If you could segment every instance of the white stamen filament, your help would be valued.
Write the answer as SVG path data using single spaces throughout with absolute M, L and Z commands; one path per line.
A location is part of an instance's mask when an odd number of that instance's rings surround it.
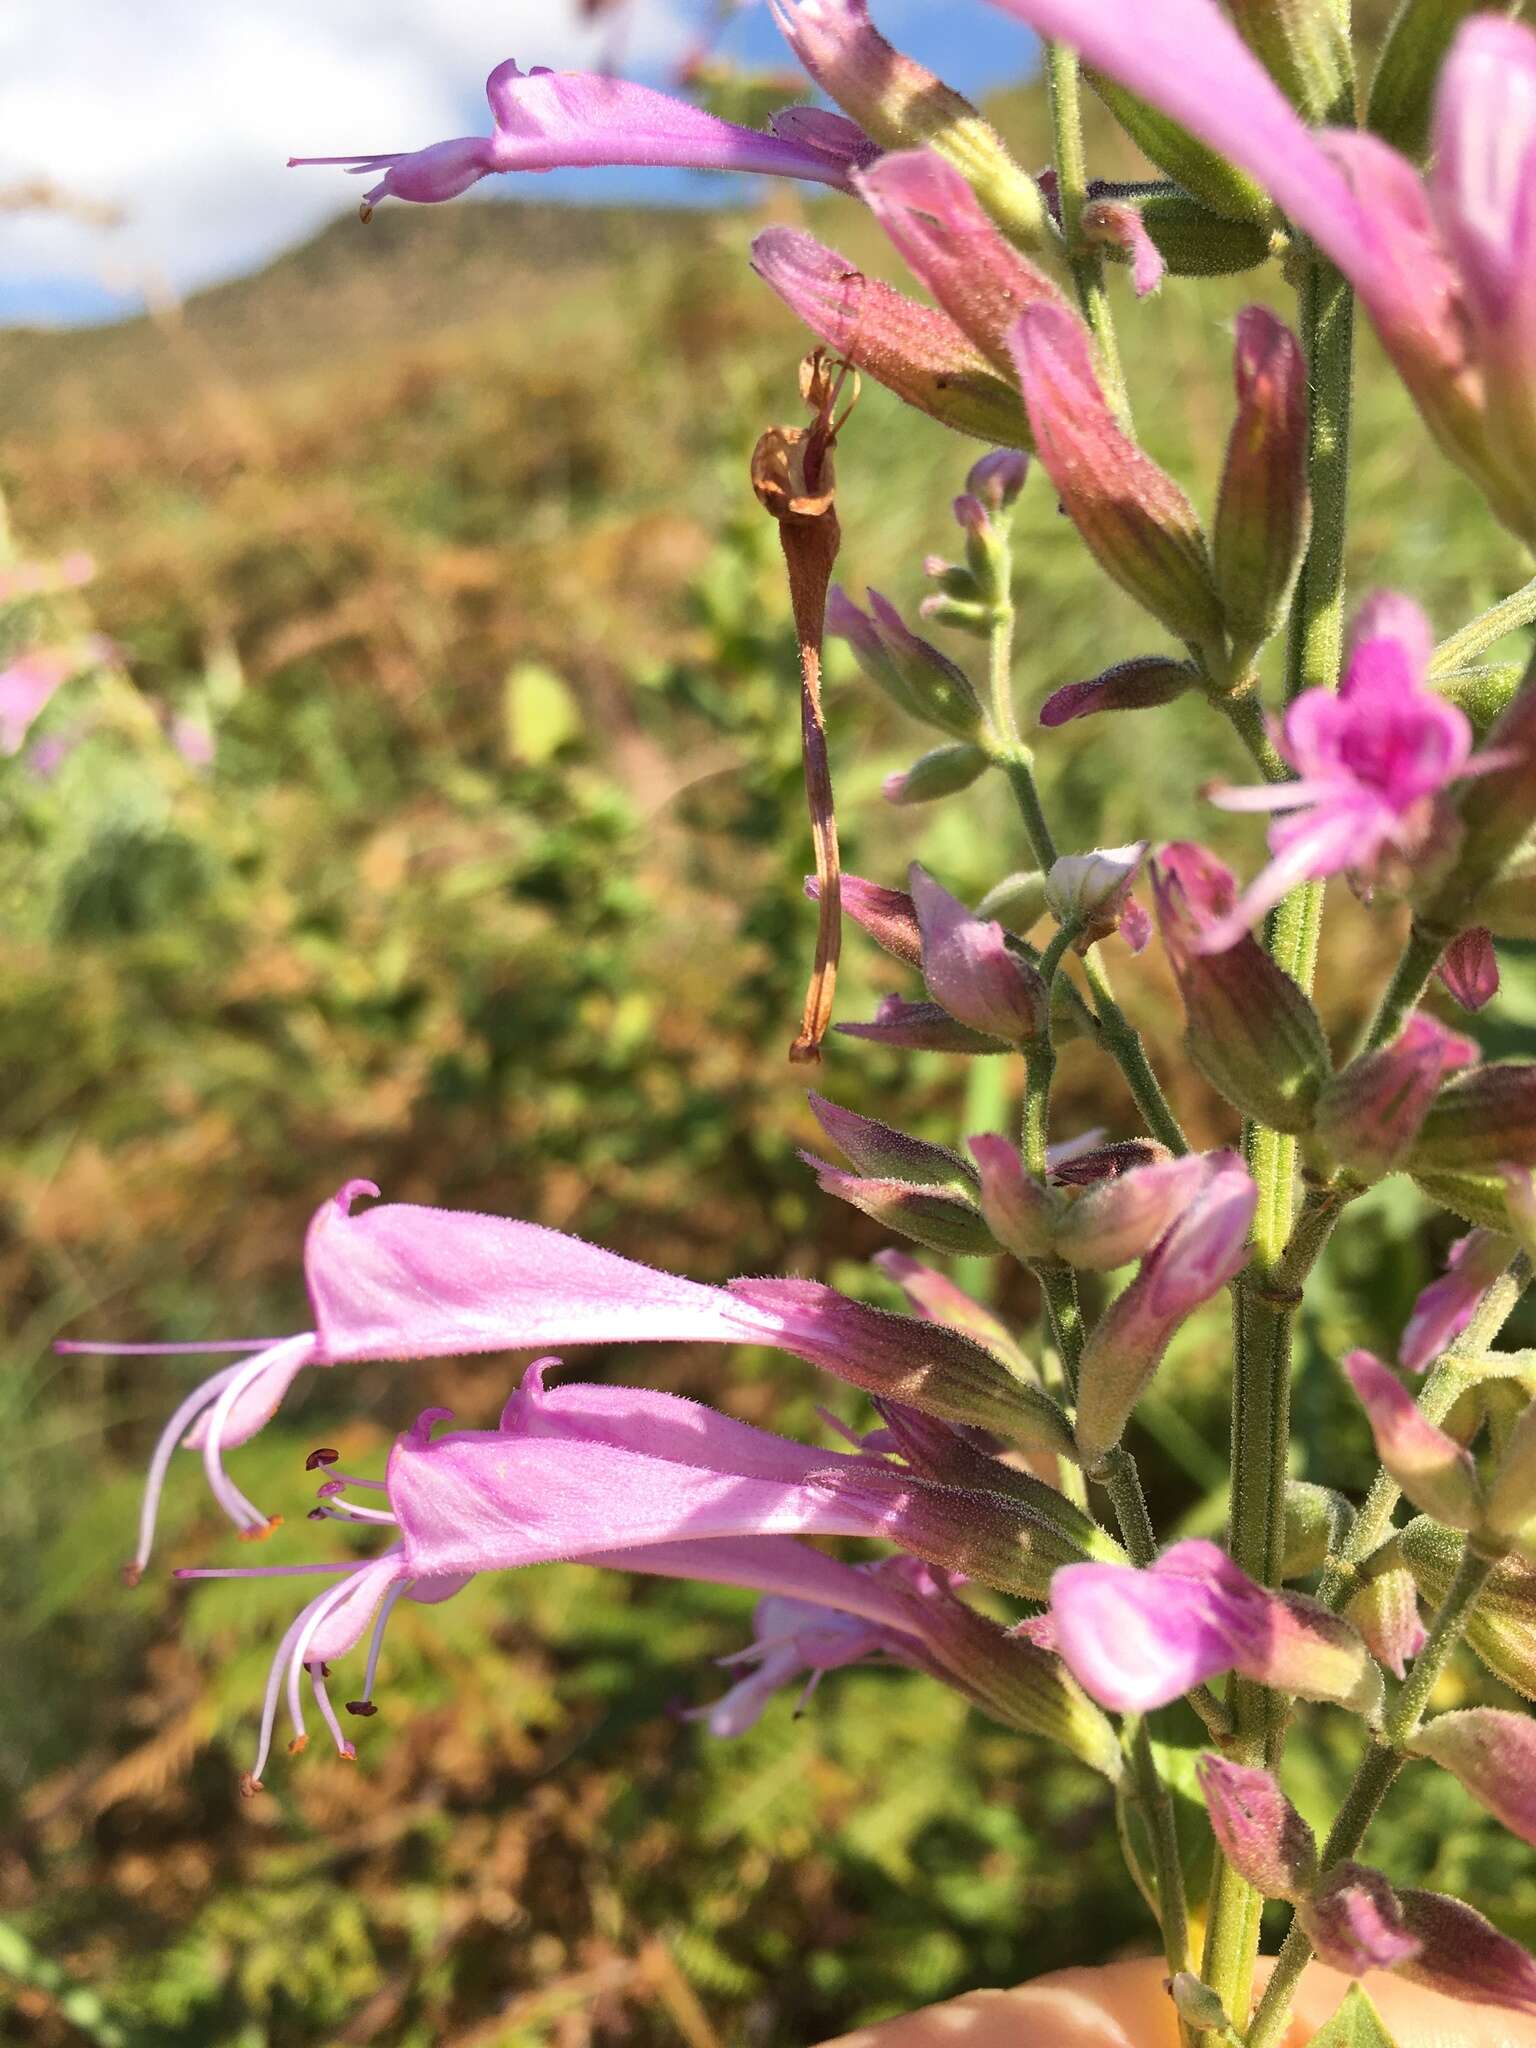
M 411 1580 L 396 1581 L 386 1592 L 372 1630 L 367 1657 L 364 1683 L 360 1698 L 363 1703 L 371 1703 L 386 1625 L 396 1603 L 409 1588 Z
M 237 1489 L 224 1472 L 220 1456 L 222 1439 L 238 1398 L 267 1371 L 282 1366 L 297 1353 L 307 1361 L 313 1354 L 313 1339 L 306 1333 L 238 1365 L 221 1387 L 208 1422 L 202 1455 L 210 1489 L 238 1528 L 260 1528 L 269 1520 Z
M 321 1663 L 312 1663 L 309 1668 L 311 1681 L 319 1709 L 333 1737 L 339 1754 L 346 1760 L 353 1760 L 356 1756 L 355 1746 L 344 1734 L 329 1696 Z
M 200 1384 L 176 1409 L 160 1434 L 151 1459 L 141 1509 L 138 1543 L 133 1564 L 135 1572 L 141 1572 L 147 1564 L 152 1551 L 160 1498 L 170 1461 L 184 1434 L 199 1414 L 217 1399 L 224 1385 L 243 1368 L 236 1364 L 225 1367 Z
M 272 1661 L 265 1690 L 257 1754 L 250 1778 L 251 1785 L 259 1785 L 271 1748 L 280 1689 L 293 1646 L 306 1631 L 311 1617 L 318 1609 L 322 1614 L 345 1587 L 329 1587 L 303 1607 L 283 1635 Z M 360 1564 L 347 1569 L 346 1580 L 366 1567 Z

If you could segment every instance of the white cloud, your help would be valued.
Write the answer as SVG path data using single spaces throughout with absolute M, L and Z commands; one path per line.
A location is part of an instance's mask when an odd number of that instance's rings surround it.
M 406 149 L 488 125 L 480 83 L 493 64 L 512 54 L 522 62 L 577 66 L 595 61 L 601 38 L 577 25 L 573 0 L 143 0 L 6 0 L 0 11 L 0 185 L 43 176 L 87 200 L 117 203 L 126 213 L 124 226 L 107 234 L 54 213 L 0 215 L 0 260 L 11 316 L 40 310 L 91 283 L 128 295 L 162 280 L 182 290 L 254 266 L 336 213 L 353 194 L 339 173 L 285 169 L 287 155 Z M 673 0 L 636 0 L 625 52 L 625 68 L 651 68 L 680 53 L 687 27 Z

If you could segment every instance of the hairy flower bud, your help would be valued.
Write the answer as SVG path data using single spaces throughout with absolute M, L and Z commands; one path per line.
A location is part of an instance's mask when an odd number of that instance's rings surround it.
M 1241 35 L 1310 124 L 1352 120 L 1354 69 L 1349 34 L 1334 0 L 1230 0 L 1230 10 Z
M 1151 161 L 1160 166 L 1183 192 L 1191 195 L 1226 219 L 1267 228 L 1274 218 L 1274 206 L 1260 184 L 1161 110 L 1095 68 L 1086 68 L 1086 77 L 1121 125 Z
M 903 891 L 892 890 L 845 872 L 841 878 L 842 909 L 889 954 L 911 967 L 921 965 L 921 937 L 911 896 Z M 804 884 L 806 896 L 813 901 L 819 900 L 819 884 L 815 876 L 807 876 Z
M 833 1028 L 844 1035 L 901 1049 L 974 1055 L 1003 1053 L 1009 1049 L 1008 1042 L 960 1023 L 936 1002 L 910 1002 L 893 994 L 881 999 L 874 1019 L 866 1022 L 843 1022 Z
M 1356 1627 L 1375 1659 L 1401 1681 L 1409 1664 L 1422 1650 L 1428 1638 L 1419 1611 L 1417 1583 L 1394 1541 L 1371 1559 L 1362 1584 L 1350 1599 L 1343 1614 Z
M 1107 711 L 1155 708 L 1174 701 L 1198 683 L 1198 673 L 1191 664 L 1174 661 L 1162 655 L 1125 660 L 1094 678 L 1058 687 L 1043 703 L 1038 712 L 1039 724 L 1051 729 L 1077 718 Z
M 1493 1173 L 1502 1165 L 1536 1166 L 1536 1061 L 1501 1061 L 1476 1067 L 1448 1082 L 1438 1093 L 1426 1115 L 1408 1159 L 1414 1172 Z
M 994 518 L 1005 517 L 1012 509 L 1023 489 L 1028 473 L 1028 457 L 1021 451 L 1006 448 L 996 450 L 978 459 L 967 474 L 965 491 L 980 502 Z
M 1378 1454 L 1386 1471 L 1416 1507 L 1455 1528 L 1470 1529 L 1479 1525 L 1483 1503 L 1476 1467 L 1468 1452 L 1428 1419 L 1393 1374 L 1367 1351 L 1355 1350 L 1345 1360 L 1345 1371 L 1369 1419 Z
M 1206 929 L 1230 912 L 1237 896 L 1232 873 L 1204 849 L 1186 842 L 1163 847 L 1154 869 L 1154 890 L 1162 933 L 1186 1009 L 1186 1050 L 1204 1077 L 1245 1114 L 1278 1130 L 1299 1133 L 1310 1129 L 1319 1096 L 1331 1073 L 1331 1059 L 1320 1019 L 1307 996 L 1249 933 L 1221 953 L 1199 950 Z
M 1317 1846 L 1313 1832 L 1267 1771 L 1243 1766 L 1208 1752 L 1199 1759 L 1197 1775 L 1221 1852 L 1238 1875 L 1268 1897 L 1295 1902 L 1311 1891 L 1317 1875 Z
M 1352 1518 L 1352 1509 L 1342 1495 L 1317 1483 L 1291 1479 L 1286 1482 L 1284 1498 L 1285 1522 L 1280 1576 L 1283 1581 L 1304 1577 L 1321 1569 L 1340 1544 Z
M 1046 904 L 1061 925 L 1072 925 L 1078 933 L 1076 945 L 1080 952 L 1123 928 L 1133 951 L 1141 951 L 1150 935 L 1150 920 L 1129 894 L 1144 862 L 1149 842 L 1141 841 L 1124 846 L 1058 858 L 1048 873 L 1045 888 Z
M 1222 644 L 1222 617 L 1199 519 L 1179 486 L 1126 435 L 1107 402 L 1095 371 L 1089 333 L 1074 313 L 1060 307 L 1038 302 L 1025 311 L 1009 332 L 1036 449 L 1068 515 L 1105 571 L 1178 638 L 1203 647 Z
M 910 631 L 896 608 L 880 592 L 868 591 L 870 611 L 866 614 L 837 586 L 828 595 L 827 632 L 847 640 L 867 677 L 909 714 L 969 742 L 986 723 L 980 702 L 965 672 L 933 645 Z M 987 764 L 983 754 L 976 772 Z
M 885 778 L 882 789 L 885 800 L 898 807 L 928 803 L 960 792 L 974 784 L 990 765 L 990 757 L 983 749 L 969 742 L 959 742 L 934 749 L 923 755 L 906 770 L 894 773 Z
M 1319 1147 L 1363 1177 L 1374 1180 L 1395 1169 L 1408 1157 L 1446 1075 L 1478 1061 L 1477 1044 L 1445 1027 L 1425 1011 L 1415 1011 L 1390 1045 L 1358 1056 L 1328 1082 L 1317 1103 L 1314 1130 Z
M 1002 375 L 948 317 L 867 276 L 857 265 L 801 230 L 777 226 L 759 233 L 752 246 L 752 268 L 833 353 L 881 382 L 901 400 L 950 427 L 990 443 L 1020 448 L 1029 446 L 1029 424 L 1014 383 Z
M 1400 0 L 1371 80 L 1366 121 L 1368 128 L 1409 158 L 1421 159 L 1427 148 L 1435 82 L 1458 28 L 1469 15 L 1482 10 L 1486 0 Z
M 1460 1008 L 1474 1013 L 1484 1008 L 1499 991 L 1499 968 L 1491 930 L 1480 924 L 1463 931 L 1447 946 L 1436 966 L 1436 976 Z
M 1180 1214 L 1142 1262 L 1137 1275 L 1100 1318 L 1085 1347 L 1079 1369 L 1076 1439 L 1084 1465 L 1092 1471 L 1118 1442 L 1134 1408 L 1178 1328 L 1193 1310 L 1216 1294 L 1244 1265 L 1258 1190 L 1240 1157 L 1228 1151 L 1199 1156 L 1198 1171 Z
M 1407 1371 L 1422 1372 L 1451 1345 L 1471 1319 L 1486 1290 L 1504 1273 L 1514 1252 L 1507 1238 L 1496 1232 L 1479 1229 L 1458 1240 L 1448 1254 L 1446 1272 L 1418 1294 L 1399 1343 L 1399 1362 Z
M 1219 1995 L 1189 1970 L 1180 1970 L 1169 1981 L 1169 1995 L 1183 2023 L 1196 2033 L 1212 2032 L 1226 2036 L 1231 2033 L 1231 2022 Z
M 1330 1868 L 1313 1894 L 1299 1905 L 1298 1920 L 1321 1961 L 1351 1976 L 1360 1976 L 1372 1969 L 1390 1969 L 1412 1961 L 1419 1953 L 1420 1943 L 1407 1927 L 1399 1897 L 1381 1872 L 1348 1860 Z
M 1435 1716 L 1410 1742 L 1412 1750 L 1449 1770 L 1470 1793 L 1507 1828 L 1525 1841 L 1536 1846 L 1536 1723 L 1529 1715 L 1488 1708 L 1474 1708 Z
M 1490 1486 L 1484 1527 L 1493 1537 L 1514 1547 L 1528 1562 L 1536 1563 L 1536 1402 L 1525 1402 L 1499 1449 L 1496 1469 Z M 1524 1388 L 1519 1395 L 1524 1402 Z
M 1006 877 L 990 889 L 977 907 L 978 917 L 996 919 L 1018 936 L 1025 936 L 1046 913 L 1046 877 L 1038 871 L 1020 871 Z
M 1397 1895 L 1404 1930 L 1417 1943 L 1415 1955 L 1398 1966 L 1403 1976 L 1455 1998 L 1536 2015 L 1536 1963 L 1522 1946 L 1498 1931 L 1485 1917 L 1456 1897 L 1405 1887 Z
M 862 1174 L 886 1175 L 920 1184 L 948 1185 L 964 1195 L 975 1191 L 977 1177 L 969 1162 L 948 1148 L 914 1138 L 886 1124 L 836 1105 L 813 1091 L 806 1098 L 824 1133 Z
M 1178 188 L 1149 191 L 1136 202 L 1141 221 L 1162 258 L 1167 271 L 1177 276 L 1216 276 L 1238 274 L 1257 268 L 1269 258 L 1276 235 L 1270 223 L 1231 219 Z
M 1258 649 L 1272 636 L 1281 621 L 1306 550 L 1312 520 L 1307 471 L 1307 369 L 1299 343 L 1289 329 L 1264 308 L 1251 305 L 1237 316 L 1234 368 L 1238 407 L 1229 440 L 1214 524 L 1213 563 L 1216 585 L 1234 642 L 1241 649 Z
M 991 1034 L 1015 1044 L 1030 1043 L 1049 1029 L 1049 993 L 1037 970 L 1008 945 L 1000 925 L 977 918 L 915 863 L 909 878 L 923 936 L 923 974 L 930 993 L 953 1018 L 973 1030 Z
M 1528 1699 L 1536 1700 L 1536 1568 L 1520 1559 L 1505 1558 L 1494 1566 L 1465 1625 L 1465 1641 L 1495 1676 Z M 1462 1557 L 1463 1538 L 1423 1515 L 1408 1522 L 1395 1539 L 1428 1608 L 1438 1607 L 1450 1590 Z
M 1027 1262 L 1052 1256 L 1060 1202 L 1053 1192 L 1029 1174 L 1016 1148 L 999 1134 L 978 1134 L 968 1141 L 980 1174 L 980 1206 L 991 1232 L 998 1242 L 1018 1259 Z

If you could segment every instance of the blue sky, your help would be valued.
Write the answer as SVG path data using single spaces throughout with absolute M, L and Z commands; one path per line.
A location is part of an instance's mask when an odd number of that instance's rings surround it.
M 256 267 L 356 203 L 356 187 L 339 172 L 285 170 L 287 154 L 409 148 L 486 126 L 482 78 L 502 58 L 572 67 L 597 61 L 601 40 L 576 25 L 573 0 L 67 0 L 4 0 L 0 8 L 0 188 L 43 177 L 83 200 L 120 206 L 124 221 L 110 231 L 58 211 L 0 214 L 0 324 L 79 322 L 139 309 L 148 293 L 183 293 Z M 901 45 L 973 95 L 1030 68 L 1032 41 L 1018 25 L 978 0 L 871 0 L 875 20 Z M 663 83 L 707 9 L 706 0 L 633 0 L 625 70 Z M 537 197 L 693 199 L 712 195 L 697 176 L 616 171 L 552 174 L 530 184 Z M 750 65 L 784 66 L 789 56 L 760 0 L 736 20 L 724 48 Z

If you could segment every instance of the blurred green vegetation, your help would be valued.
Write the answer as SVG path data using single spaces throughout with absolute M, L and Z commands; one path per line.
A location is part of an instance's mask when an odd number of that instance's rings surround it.
M 746 1739 L 718 1746 L 671 1714 L 724 1685 L 708 1662 L 746 1640 L 745 1596 L 561 1567 L 475 1585 L 444 1607 L 398 1611 L 359 1765 L 278 1759 L 261 1802 L 236 1797 L 267 1660 L 293 1603 L 282 1582 L 172 1589 L 166 1565 L 240 1557 L 187 1459 L 174 1466 L 158 1566 L 134 1595 L 119 1586 L 146 1448 L 193 1366 L 52 1356 L 59 1333 L 181 1340 L 301 1328 L 300 1240 L 312 1206 L 356 1173 L 398 1197 L 527 1215 L 696 1275 L 798 1269 L 888 1300 L 867 1261 L 881 1234 L 808 1190 L 803 1078 L 784 1063 L 811 948 L 793 651 L 775 535 L 746 490 L 746 454 L 764 425 L 793 418 L 799 331 L 745 270 L 749 217 L 468 205 L 339 225 L 262 276 L 109 333 L 0 337 L 0 472 L 25 553 L 90 547 L 101 566 L 91 591 L 7 627 L 109 632 L 121 658 L 61 690 L 37 731 L 84 736 L 52 780 L 0 763 L 4 1236 L 0 1266 L 11 1340 L 0 1386 L 6 1671 L 0 1682 L 0 2038 L 156 2048 L 799 2042 L 976 1984 L 1108 1955 L 1147 1938 L 1096 1780 L 984 1723 L 923 1679 L 868 1670 L 835 1675 L 798 1721 L 784 1699 Z M 1445 633 L 1529 572 L 1427 438 L 1366 345 L 1351 581 L 1412 589 Z M 1358 1486 L 1367 1446 L 1331 1365 L 1346 1342 L 1387 1346 L 1453 1232 L 1395 1182 L 1358 1209 L 1312 1291 L 1298 1399 L 1298 1470 Z M 972 897 L 1024 858 L 1002 791 L 984 785 L 930 815 L 881 806 L 879 781 L 929 743 L 860 688 L 834 649 L 827 693 L 847 866 L 890 883 L 915 854 Z M 1200 705 L 1043 735 L 1045 801 L 1069 846 L 1215 830 L 1194 788 L 1244 765 Z M 236 1464 L 241 1484 L 290 1515 L 262 1561 L 333 1555 L 342 1537 L 304 1522 L 303 1452 L 322 1438 L 367 1467 L 427 1401 L 489 1421 L 515 1361 L 316 1374 Z M 945 508 L 975 452 L 870 390 L 841 444 L 842 575 L 916 607 L 924 552 L 958 550 Z M 1116 297 L 1143 437 L 1208 506 L 1229 411 L 1228 323 L 1246 295 L 1287 301 L 1269 275 Z M 1019 517 L 1020 705 L 1156 643 L 1097 575 L 1037 476 Z M 1210 1527 L 1220 1512 L 1228 1358 L 1219 1315 L 1185 1334 L 1146 1407 L 1142 1448 L 1161 1527 Z M 1417 1774 L 1372 1841 L 1394 1872 L 1467 1893 L 1528 1941 L 1536 1932 L 1536 1875 L 1450 1781 Z M 649 1350 L 572 1358 L 583 1373 L 646 1378 L 795 1434 L 868 1419 L 855 1397 L 785 1359 Z M 821 1086 L 943 1140 L 1011 1112 L 1006 1072 L 831 1043 Z M 1233 1134 L 1233 1116 L 1175 1068 L 1179 1007 L 1154 950 L 1114 966 L 1189 1124 L 1205 1142 Z M 1341 1035 L 1368 1002 L 1401 934 L 1339 893 L 1321 997 Z M 1119 1078 L 1076 1046 L 1064 1056 L 1056 1132 L 1133 1126 Z M 1318 1714 L 1299 1747 L 1297 1796 L 1324 1815 L 1349 1772 L 1354 1730 Z M 839 1014 L 853 1018 L 909 978 L 851 933 Z M 1536 978 L 1514 959 L 1488 1044 L 1528 1049 Z M 880 261 L 868 225 L 840 201 L 810 216 L 861 261 Z M 213 765 L 190 769 L 165 737 L 176 715 L 212 728 Z M 1010 109 L 1028 161 L 1042 158 L 1036 105 Z M 1251 865 L 1258 827 L 1225 821 L 1223 835 Z M 1012 1277 L 1003 1304 L 1027 1326 L 1034 1304 Z M 1129 167 L 1099 130 L 1096 168 Z

